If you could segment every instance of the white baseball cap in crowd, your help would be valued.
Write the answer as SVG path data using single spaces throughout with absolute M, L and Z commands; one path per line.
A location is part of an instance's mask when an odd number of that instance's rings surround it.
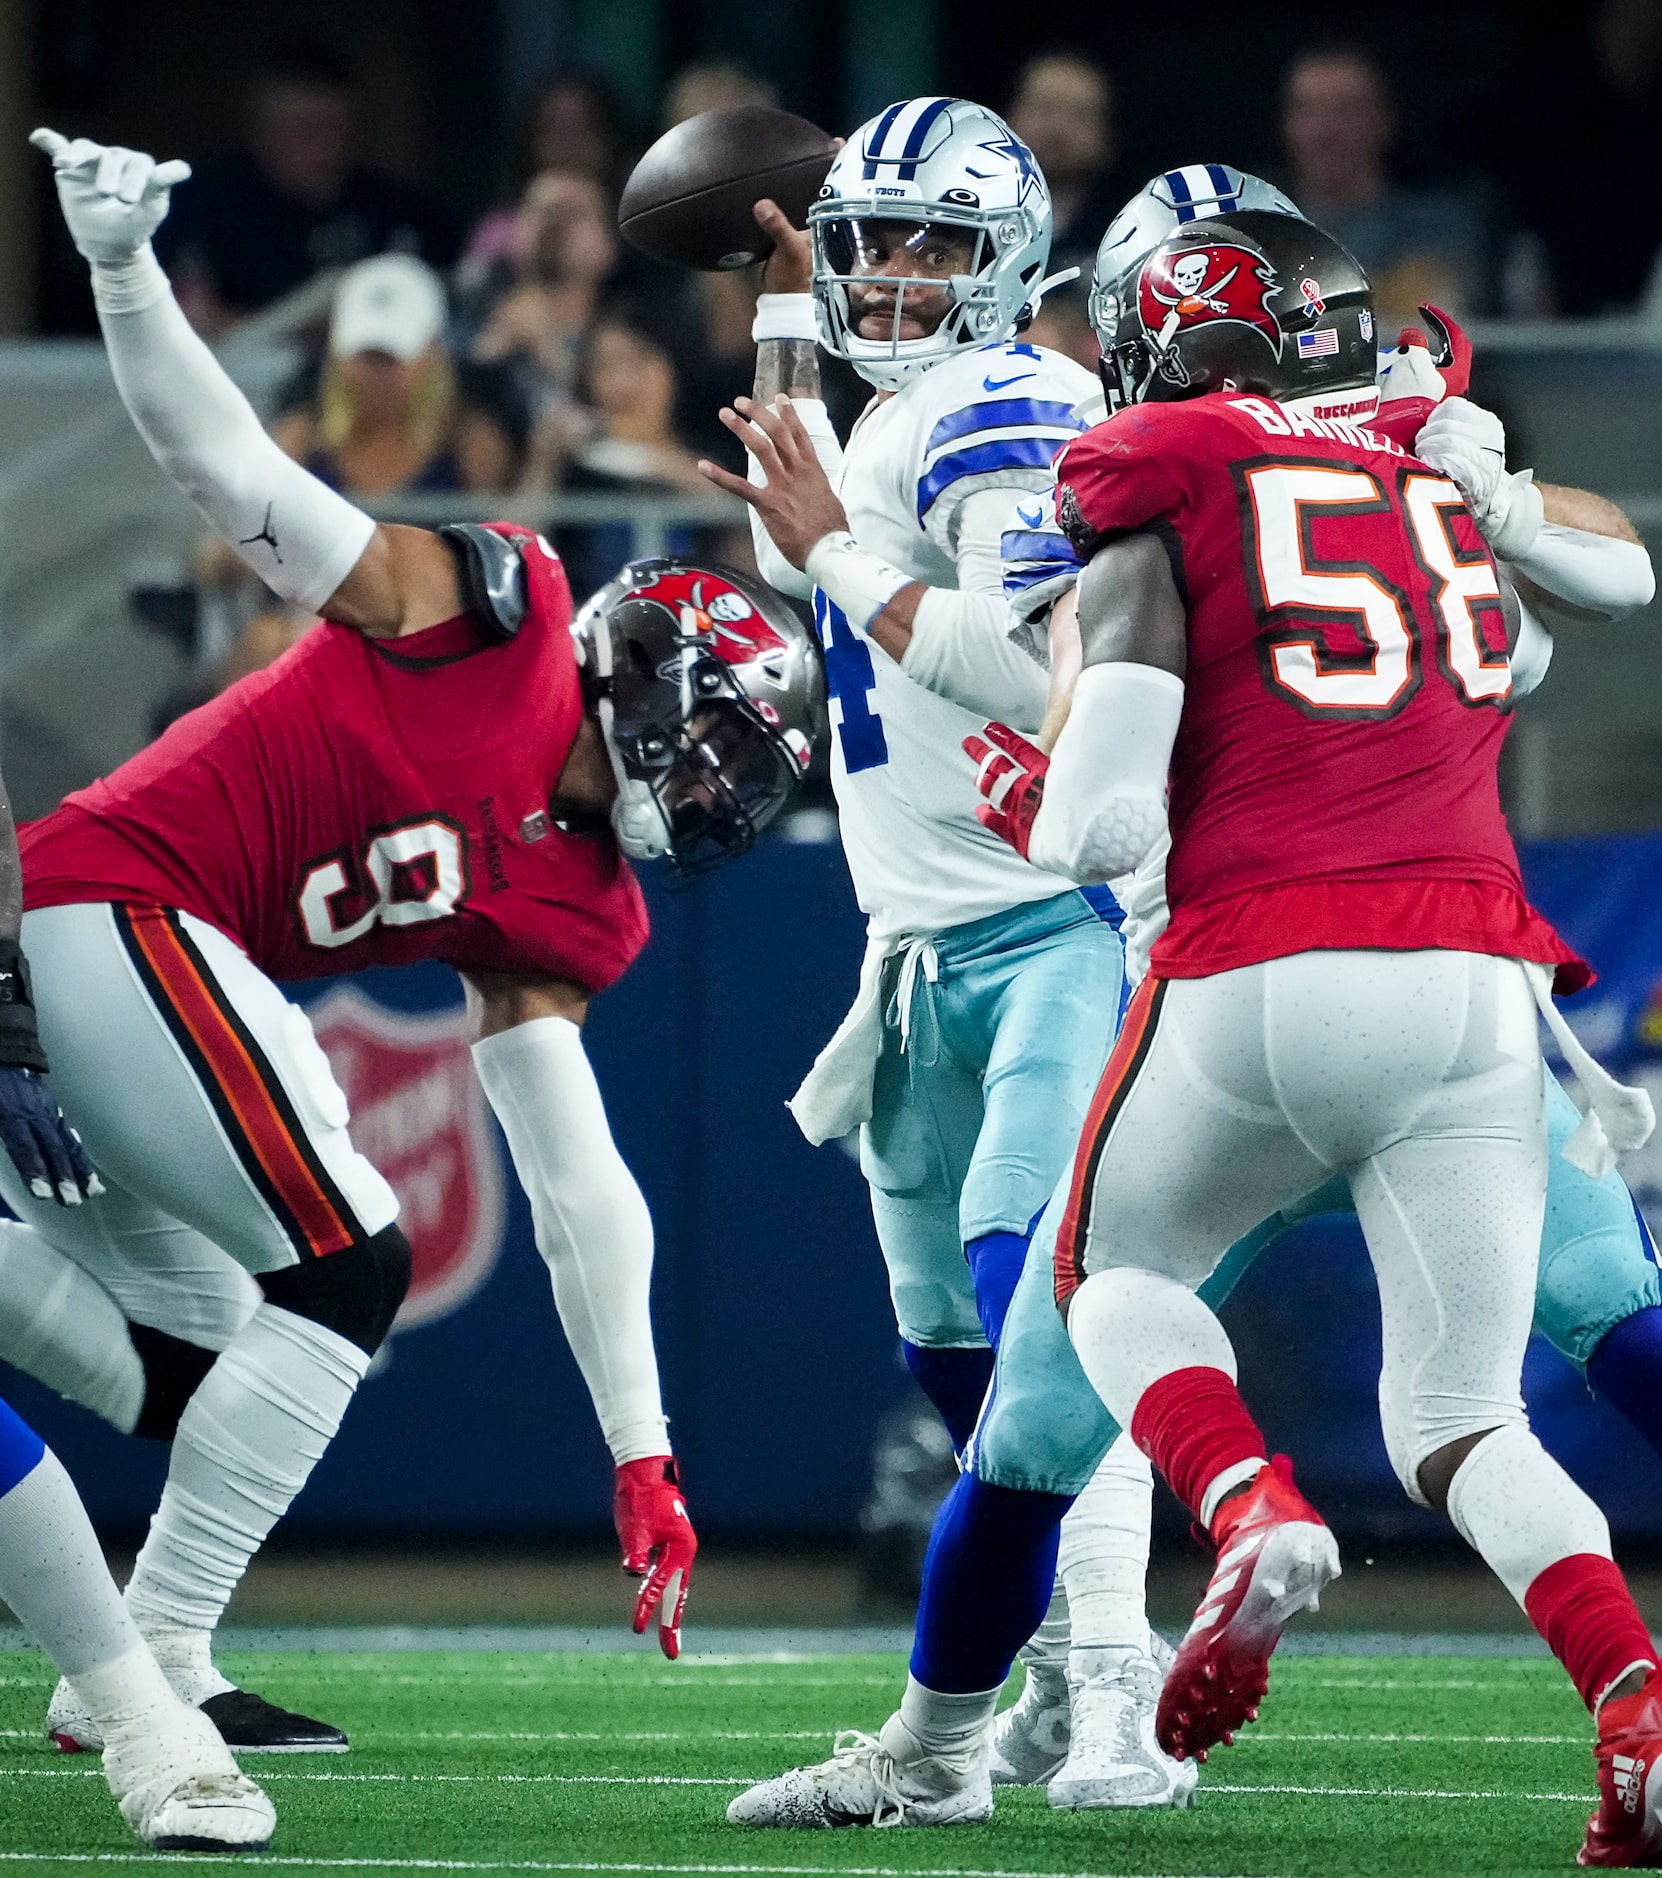
M 338 358 L 366 351 L 384 352 L 407 363 L 419 357 L 443 331 L 447 313 L 444 289 L 438 275 L 418 258 L 400 253 L 386 253 L 355 264 L 342 273 L 333 297 L 329 336 L 329 352 Z

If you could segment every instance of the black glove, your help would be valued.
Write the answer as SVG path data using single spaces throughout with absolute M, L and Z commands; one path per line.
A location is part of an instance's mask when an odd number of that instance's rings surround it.
M 0 1140 L 36 1198 L 55 1198 L 59 1204 L 73 1205 L 104 1191 L 76 1132 L 71 1128 L 39 1075 L 48 1067 L 39 1039 L 25 960 L 15 940 L 0 941 Z

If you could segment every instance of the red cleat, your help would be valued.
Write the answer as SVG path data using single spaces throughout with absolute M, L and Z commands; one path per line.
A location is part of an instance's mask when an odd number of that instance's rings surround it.
M 1322 1587 L 1341 1574 L 1337 1548 L 1330 1530 L 1294 1486 L 1289 1459 L 1279 1455 L 1256 1475 L 1247 1491 L 1224 1504 L 1214 1521 L 1219 1554 L 1205 1597 L 1165 1679 L 1156 1715 L 1156 1736 L 1162 1750 L 1174 1759 L 1204 1759 L 1217 1742 L 1231 1743 L 1235 1729 L 1256 1717 L 1268 1683 L 1268 1661 L 1288 1620 L 1300 1610 L 1316 1608 Z
M 1625 1868 L 1662 1866 L 1662 1783 L 1655 1774 L 1662 1761 L 1662 1677 L 1654 1670 L 1637 1693 L 1605 1701 L 1600 1714 L 1596 1755 L 1600 1801 L 1599 1810 L 1590 1820 L 1577 1863 L 1583 1866 Z

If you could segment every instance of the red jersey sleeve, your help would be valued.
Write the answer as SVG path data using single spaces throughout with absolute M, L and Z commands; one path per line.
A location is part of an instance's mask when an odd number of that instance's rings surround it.
M 1088 559 L 1112 538 L 1141 529 L 1160 518 L 1172 516 L 1185 500 L 1182 484 L 1175 470 L 1170 420 L 1179 407 L 1157 405 L 1128 407 L 1067 445 L 1056 463 L 1058 520 L 1081 557 Z

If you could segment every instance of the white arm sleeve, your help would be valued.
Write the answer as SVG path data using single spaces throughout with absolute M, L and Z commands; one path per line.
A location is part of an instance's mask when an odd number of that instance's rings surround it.
M 1641 545 L 1544 521 L 1527 552 L 1507 562 L 1541 589 L 1598 620 L 1613 621 L 1648 605 L 1655 594 L 1655 575 L 1648 551 Z
M 919 684 L 980 715 L 999 719 L 1020 730 L 1034 730 L 1043 722 L 1049 681 L 1045 669 L 1011 634 L 1019 626 L 1004 595 L 1001 539 L 1011 508 L 1006 488 L 974 492 L 959 508 L 956 547 L 958 590 L 930 587 L 917 608 L 910 641 L 901 662 L 902 670 Z
M 1553 653 L 1553 640 L 1550 632 L 1536 616 L 1535 612 L 1519 598 L 1520 616 L 1518 634 L 1509 659 L 1514 699 L 1525 697 L 1538 687 L 1546 675 Z
M 476 1042 L 472 1053 L 484 1090 L 504 1130 L 515 1167 L 531 1203 L 536 1243 L 550 1269 L 557 1311 L 616 1464 L 670 1452 L 652 1335 L 649 1292 L 653 1257 L 653 1230 L 645 1200 L 616 1148 L 578 1027 L 568 1019 L 547 1016 Z
M 757 512 L 752 508 L 749 517 L 753 545 L 759 573 L 766 583 L 782 593 L 801 600 L 811 598 L 814 583 L 781 555 Z M 793 406 L 810 434 L 815 453 L 829 481 L 836 487 L 841 475 L 843 451 L 823 400 L 796 399 Z M 754 456 L 749 457 L 749 480 L 754 486 L 766 487 L 766 478 Z
M 920 685 L 981 716 L 995 718 L 1027 733 L 1038 728 L 1045 715 L 1049 679 L 1044 669 L 1009 636 L 1012 621 L 1009 608 L 1001 593 L 975 593 L 930 587 L 919 604 L 901 663 L 902 671 Z
M 1184 683 L 1174 675 L 1146 665 L 1118 661 L 1086 667 L 1077 683 L 1068 717 L 1053 752 L 1027 854 L 1034 865 L 1082 883 L 1104 883 L 1139 868 L 1167 830 L 1166 799 L 1169 768 L 1184 699 Z
M 163 470 L 264 582 L 285 599 L 316 612 L 356 565 L 376 530 L 372 519 L 289 459 L 265 431 L 248 402 L 186 320 L 149 245 L 119 262 L 93 263 L 93 290 L 115 382 L 133 422 Z

